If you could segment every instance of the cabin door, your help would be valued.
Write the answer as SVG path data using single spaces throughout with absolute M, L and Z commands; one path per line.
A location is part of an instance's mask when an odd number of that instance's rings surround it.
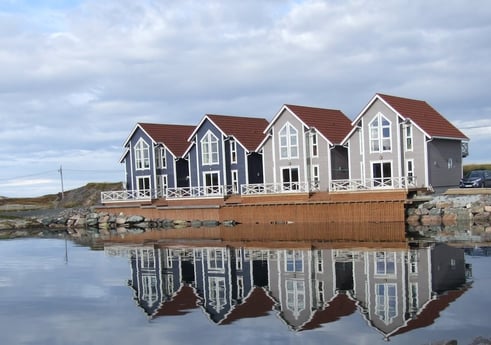
M 389 160 L 389 162 L 376 162 L 372 163 L 372 171 L 373 187 L 388 187 L 392 186 L 392 164 Z
M 220 188 L 219 173 L 217 172 L 205 172 L 204 175 L 205 189 L 204 191 L 206 195 L 215 194 L 220 194 Z
M 138 191 L 137 189 L 138 194 L 138 198 L 143 198 L 150 197 L 151 192 L 150 181 L 150 177 L 146 176 L 144 177 L 138 177 L 137 180 Z
M 298 167 L 288 167 L 282 169 L 282 187 L 284 191 L 297 190 L 299 189 L 299 171 Z

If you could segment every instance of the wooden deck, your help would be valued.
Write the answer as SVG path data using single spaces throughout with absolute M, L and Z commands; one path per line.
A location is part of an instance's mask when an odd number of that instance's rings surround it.
M 316 223 L 335 222 L 405 222 L 404 207 L 407 196 L 407 190 L 381 190 L 377 191 L 365 191 L 318 193 L 300 193 L 245 196 L 232 196 L 225 199 L 219 198 L 169 200 L 159 199 L 139 205 L 134 203 L 129 204 L 121 203 L 110 204 L 98 207 L 98 210 L 118 214 L 132 215 L 137 214 L 151 219 L 208 220 L 217 220 L 222 222 L 226 220 L 234 220 L 239 223 L 250 224 Z

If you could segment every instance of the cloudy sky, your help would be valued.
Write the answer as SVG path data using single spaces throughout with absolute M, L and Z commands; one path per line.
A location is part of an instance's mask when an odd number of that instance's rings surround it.
M 124 181 L 124 169 L 119 160 L 123 152 L 122 145 L 137 122 L 197 124 L 204 114 L 209 113 L 263 117 L 270 120 L 284 103 L 339 109 L 353 120 L 376 92 L 425 100 L 470 137 L 470 155 L 463 163 L 491 162 L 491 24 L 491 3 L 486 0 L 465 1 L 437 0 L 420 1 L 334 0 L 167 1 L 161 0 L 0 0 L 0 196 L 34 196 L 60 192 L 62 167 L 64 190 L 80 187 L 88 182 Z

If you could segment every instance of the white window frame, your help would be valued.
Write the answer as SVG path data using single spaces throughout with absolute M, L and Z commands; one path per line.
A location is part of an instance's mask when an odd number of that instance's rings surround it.
M 369 145 L 371 153 L 388 152 L 392 152 L 392 125 L 391 121 L 386 118 L 382 113 L 377 113 L 377 114 L 368 125 L 369 135 Z M 388 135 L 385 135 L 384 130 L 388 130 Z M 384 143 L 388 143 L 387 148 L 385 147 Z
M 222 309 L 224 309 L 227 303 L 226 300 L 226 283 L 224 277 L 216 277 L 212 276 L 208 278 L 208 291 L 209 303 L 217 312 L 221 312 Z
M 300 167 L 298 166 L 285 166 L 287 167 L 282 167 L 280 168 L 282 189 L 284 191 L 294 191 L 299 189 L 300 188 L 299 183 L 300 185 Z M 284 173 L 285 169 L 289 171 L 289 177 L 290 181 L 286 182 L 284 179 Z M 293 182 L 293 177 L 292 173 L 293 169 L 297 171 L 297 180 Z
M 207 262 L 208 268 L 211 272 L 212 271 L 224 272 L 225 268 L 225 264 L 226 256 L 225 250 L 220 248 L 208 248 L 207 251 Z
M 304 262 L 303 251 L 295 250 L 285 250 L 285 254 L 284 261 L 285 272 L 303 272 L 304 270 Z
M 221 186 L 220 179 L 220 172 L 218 171 L 204 171 L 203 174 L 203 185 L 205 188 L 205 194 L 208 195 L 219 194 L 220 192 L 220 184 Z M 216 175 L 217 177 L 217 184 L 209 185 L 207 183 L 207 176 L 210 175 Z
M 151 180 L 149 175 L 145 175 L 147 176 L 137 176 L 136 179 L 137 189 L 138 193 L 143 192 L 144 192 L 145 196 L 150 197 L 151 191 Z M 144 182 L 147 181 L 147 183 Z
M 299 149 L 298 130 L 288 122 L 280 129 L 278 139 L 279 139 L 280 159 L 291 159 L 298 158 L 299 153 Z
M 219 163 L 219 142 L 217 137 L 209 130 L 200 141 L 201 145 L 201 156 L 203 165 L 213 165 Z
M 159 193 L 163 196 L 166 196 L 168 185 L 168 178 L 167 174 L 157 175 L 157 189 Z
M 379 251 L 374 253 L 374 258 L 375 274 L 378 276 L 394 276 L 397 274 L 396 257 L 396 253 L 394 252 Z
M 414 182 L 414 159 L 406 159 L 406 176 L 408 180 L 408 182 Z
M 314 189 L 319 189 L 320 175 L 320 166 L 316 164 L 311 166 L 311 180 L 312 178 L 311 184 Z
M 235 139 L 230 139 L 229 144 L 230 142 L 230 159 L 232 164 L 236 164 L 237 162 L 237 143 Z
M 311 132 L 310 149 L 311 157 L 315 158 L 319 156 L 319 152 L 318 137 L 317 132 L 313 132 L 312 134 Z
M 375 293 L 376 297 L 375 310 L 376 315 L 387 325 L 391 323 L 397 315 L 397 285 L 394 283 L 376 283 L 375 286 Z
M 234 169 L 235 170 L 231 170 L 231 179 L 232 193 L 234 194 L 238 194 L 239 192 L 239 175 L 238 170 Z
M 306 287 L 305 281 L 301 280 L 287 279 L 285 281 L 285 286 L 287 303 L 287 307 L 293 314 L 297 319 L 300 314 L 306 307 Z
M 405 151 L 413 151 L 413 134 L 412 125 L 408 124 L 405 124 L 403 125 L 404 129 L 404 135 Z
M 135 160 L 135 169 L 138 170 L 145 170 L 150 168 L 150 155 L 149 144 L 144 141 L 141 137 L 136 144 L 134 148 Z

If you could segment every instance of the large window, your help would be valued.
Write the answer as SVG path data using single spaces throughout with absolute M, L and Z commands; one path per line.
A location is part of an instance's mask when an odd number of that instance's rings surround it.
M 211 248 L 207 250 L 208 267 L 210 271 L 211 270 L 223 271 L 225 267 L 225 255 L 224 250 L 221 249 L 217 249 Z
M 379 113 L 374 118 L 370 123 L 369 126 L 370 148 L 370 152 L 384 152 L 391 151 L 391 124 L 383 115 Z
M 285 168 L 282 168 L 282 186 L 284 191 L 298 190 L 299 188 L 299 171 L 298 167 L 289 167 Z
M 280 147 L 280 158 L 285 159 L 298 158 L 298 132 L 291 124 L 287 123 L 282 128 L 279 133 Z
M 218 141 L 217 137 L 208 131 L 201 141 L 202 155 L 202 164 L 207 165 L 218 164 L 219 160 L 219 156 Z
M 227 305 L 226 298 L 226 292 L 225 277 L 208 277 L 208 292 L 209 304 L 214 308 L 216 312 L 220 312 Z
M 393 319 L 397 314 L 397 297 L 396 293 L 397 291 L 396 284 L 390 283 L 383 284 L 375 284 L 376 294 L 376 315 L 383 321 L 387 324 L 391 323 Z
M 286 287 L 287 307 L 293 314 L 296 317 L 300 316 L 300 312 L 304 310 L 306 306 L 306 299 L 305 301 L 306 296 L 305 281 L 287 279 L 285 282 Z
M 143 198 L 150 197 L 151 190 L 150 183 L 150 177 L 146 176 L 140 176 L 142 177 L 137 177 L 138 198 Z
M 135 156 L 135 160 L 136 170 L 139 170 L 148 169 L 150 166 L 149 149 L 149 145 L 142 139 L 140 139 L 137 143 L 134 148 Z

